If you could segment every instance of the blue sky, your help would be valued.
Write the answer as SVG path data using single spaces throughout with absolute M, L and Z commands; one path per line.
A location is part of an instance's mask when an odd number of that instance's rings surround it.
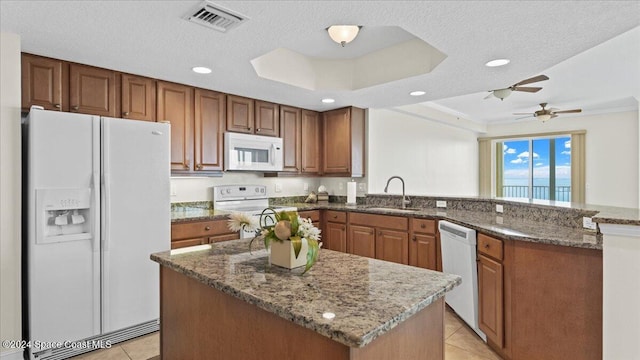
M 570 136 L 550 139 L 533 139 L 533 156 L 530 156 L 528 140 L 505 141 L 503 144 L 504 164 L 504 178 L 528 178 L 529 161 L 533 161 L 534 175 L 535 178 L 548 178 L 549 170 L 549 141 L 555 141 L 556 145 L 555 151 L 556 161 L 556 178 L 570 178 L 570 155 L 571 145 Z

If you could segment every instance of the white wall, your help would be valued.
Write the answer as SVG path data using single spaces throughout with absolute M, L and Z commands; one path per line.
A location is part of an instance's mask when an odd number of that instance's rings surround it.
M 592 204 L 633 208 L 638 208 L 640 199 L 639 188 L 640 165 L 639 132 L 639 117 L 637 111 L 570 117 L 562 116 L 551 120 L 545 123 L 534 121 L 495 125 L 488 125 L 485 136 L 490 137 L 495 136 L 577 130 L 586 130 L 585 158 L 586 164 L 586 186 L 585 203 Z
M 368 160 L 367 173 L 369 193 L 382 193 L 388 178 L 394 175 L 400 176 L 405 180 L 406 194 L 452 196 L 478 196 L 478 154 L 477 133 L 457 128 L 440 123 L 385 109 L 369 109 Z M 389 193 L 401 194 L 401 182 L 393 179 L 389 188 Z
M 0 304 L 0 340 L 21 340 L 21 288 L 20 283 L 21 229 L 21 130 L 20 126 L 21 84 L 20 39 L 17 35 L 6 33 L 0 33 L 0 76 L 1 80 L 0 95 L 0 175 Z M 21 359 L 21 351 L 0 347 L 0 356 L 4 359 L 14 358 Z

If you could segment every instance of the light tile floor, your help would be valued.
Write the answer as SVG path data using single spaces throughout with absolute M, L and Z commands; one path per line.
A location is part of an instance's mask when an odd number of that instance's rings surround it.
M 453 312 L 447 308 L 445 315 L 445 360 L 501 360 L 501 357 L 494 352 Z M 154 333 L 118 344 L 109 349 L 105 349 L 92 352 L 72 358 L 75 360 L 159 360 L 159 333 Z

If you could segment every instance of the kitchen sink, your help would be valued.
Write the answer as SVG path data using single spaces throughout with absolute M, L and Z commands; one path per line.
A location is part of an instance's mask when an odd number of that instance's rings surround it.
M 408 213 L 419 211 L 422 209 L 416 208 L 408 208 L 402 209 L 402 208 L 382 207 L 371 207 L 373 208 L 368 208 L 368 210 L 383 211 L 391 212 Z

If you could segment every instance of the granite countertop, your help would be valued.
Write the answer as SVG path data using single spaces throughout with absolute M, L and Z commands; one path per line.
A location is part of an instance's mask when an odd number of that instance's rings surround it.
M 200 251 L 189 251 L 188 248 L 152 254 L 152 260 L 200 282 L 263 309 L 350 347 L 363 347 L 440 298 L 446 293 L 461 283 L 461 277 L 419 268 L 322 249 L 317 262 L 310 271 L 301 276 L 302 268 L 290 270 L 268 265 L 268 256 L 263 244 L 254 244 L 253 253 L 248 252 L 248 239 L 213 244 Z M 336 315 L 333 319 L 324 319 L 323 314 L 329 312 Z
M 378 206 L 366 205 L 347 205 L 343 203 L 326 203 L 322 204 L 294 203 L 290 206 L 296 206 L 299 211 L 325 209 L 332 210 L 361 212 L 375 214 L 445 220 L 465 226 L 489 235 L 504 239 L 592 249 L 602 249 L 602 235 L 591 231 L 556 225 L 548 221 L 536 221 L 507 216 L 498 216 L 494 213 L 482 211 L 440 209 L 432 208 L 403 213 L 391 210 L 372 210 Z M 228 213 L 219 211 L 200 209 L 200 210 L 172 212 L 172 223 L 184 221 L 224 219 Z

